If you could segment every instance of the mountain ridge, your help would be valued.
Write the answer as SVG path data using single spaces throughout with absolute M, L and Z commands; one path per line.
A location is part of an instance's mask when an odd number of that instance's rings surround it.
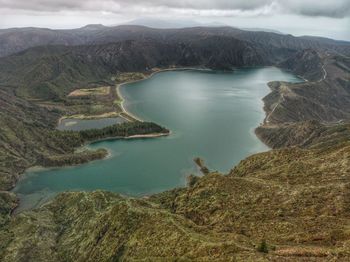
M 0 159 L 5 165 L 0 171 L 2 190 L 8 190 L 22 171 L 40 159 L 33 152 L 66 155 L 82 143 L 81 134 L 53 131 L 55 121 L 63 112 L 57 109 L 48 109 L 37 103 L 38 99 L 57 100 L 64 108 L 65 96 L 80 85 L 101 81 L 112 81 L 109 77 L 119 70 L 150 70 L 152 66 L 171 67 L 176 60 L 178 65 L 212 65 L 213 69 L 238 65 L 258 63 L 263 65 L 274 64 L 301 75 L 307 82 L 295 84 L 276 81 L 269 84 L 272 92 L 264 99 L 266 115 L 265 123 L 256 130 L 258 136 L 267 144 L 276 149 L 253 155 L 243 160 L 226 175 L 210 172 L 202 177 L 189 176 L 187 188 L 178 188 L 142 199 L 131 198 L 108 192 L 65 192 L 37 209 L 13 215 L 13 210 L 17 204 L 16 196 L 6 191 L 0 191 L 0 260 L 5 261 L 90 261 L 165 260 L 270 261 L 348 261 L 350 257 L 350 195 L 350 162 L 349 89 L 350 61 L 346 56 L 337 54 L 339 46 L 331 50 L 326 46 L 289 42 L 290 36 L 266 39 L 264 34 L 252 34 L 242 33 L 245 40 L 229 37 L 224 29 L 212 35 L 211 30 L 189 29 L 172 38 L 151 30 L 154 38 L 127 40 L 101 45 L 67 46 L 39 46 L 0 59 L 0 119 L 5 128 L 1 128 Z M 222 53 L 218 60 L 210 59 L 219 49 Z M 21 170 L 15 169 L 17 163 L 21 163 Z M 109 32 L 104 41 L 114 35 Z M 25 143 L 34 137 L 32 144 Z M 100 134 L 90 131 L 94 136 Z M 244 59 L 244 50 L 248 56 Z
M 167 39 L 171 39 L 172 35 L 177 35 L 181 38 L 181 34 L 186 33 L 185 38 L 182 36 L 183 39 L 196 37 L 202 33 L 214 35 L 224 35 L 242 40 L 250 41 L 254 44 L 263 44 L 266 49 L 270 45 L 280 48 L 313 48 L 333 49 L 337 48 L 339 52 L 349 55 L 350 52 L 347 41 L 344 48 L 344 41 L 339 41 L 313 37 L 297 37 L 267 32 L 262 32 L 246 31 L 228 26 L 224 27 L 198 27 L 178 29 L 158 29 L 135 25 L 121 25 L 112 27 L 99 27 L 92 30 L 85 30 L 84 28 L 72 29 L 25 28 L 5 29 L 0 30 L 0 56 L 6 56 L 26 49 L 32 47 L 42 45 L 79 45 L 100 44 L 128 40 L 140 40 L 144 38 L 151 38 L 154 40 Z

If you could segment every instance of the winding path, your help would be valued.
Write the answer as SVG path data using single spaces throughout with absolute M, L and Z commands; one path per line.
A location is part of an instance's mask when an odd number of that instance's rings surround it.
M 274 112 L 281 103 L 285 101 L 285 98 L 283 93 L 282 93 L 280 98 L 276 105 L 274 106 L 272 110 L 267 116 L 268 117 L 266 117 L 264 122 L 268 124 L 270 122 L 269 119 Z M 322 78 L 316 82 L 320 82 L 324 81 L 327 77 L 327 72 L 325 68 L 326 67 L 326 63 L 324 62 L 322 66 L 323 74 Z M 329 56 L 329 54 L 326 55 Z
M 281 103 L 285 101 L 284 94 L 281 94 L 281 96 L 279 100 L 272 110 L 267 116 L 265 122 L 268 123 L 269 123 L 269 119 L 272 114 L 273 114 L 276 109 Z
M 327 72 L 325 68 L 326 64 L 327 63 L 323 63 L 322 67 L 323 73 L 324 71 L 323 77 L 319 80 L 316 82 L 321 82 L 325 80 L 327 76 Z

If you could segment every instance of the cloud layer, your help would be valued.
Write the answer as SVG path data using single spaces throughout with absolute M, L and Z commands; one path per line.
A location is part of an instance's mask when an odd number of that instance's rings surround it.
M 185 14 L 204 16 L 246 16 L 269 15 L 284 13 L 291 14 L 296 14 L 306 16 L 319 16 L 337 18 L 350 17 L 350 0 L 252 0 L 179 0 L 175 1 L 163 0 L 136 0 L 132 1 L 128 0 L 30 0 L 0 0 L 0 9 L 33 11 L 40 12 L 80 11 L 108 12 L 121 14 L 125 13 L 144 14 L 154 14 L 167 12 L 170 14 Z

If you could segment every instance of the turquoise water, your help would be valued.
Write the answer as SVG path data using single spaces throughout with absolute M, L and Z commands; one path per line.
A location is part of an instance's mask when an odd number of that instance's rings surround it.
M 262 98 L 270 92 L 266 82 L 274 80 L 280 80 L 294 82 L 301 81 L 297 77 L 273 67 L 241 69 L 232 72 L 174 71 L 160 73 L 147 80 L 123 86 L 120 91 L 126 100 L 126 108 L 138 117 L 148 121 L 154 121 L 170 129 L 172 133 L 167 137 L 147 139 L 105 141 L 92 144 L 90 148 L 107 148 L 111 154 L 111 158 L 73 167 L 28 171 L 13 191 L 20 194 L 22 207 L 32 207 L 58 192 L 70 190 L 89 190 L 102 189 L 135 196 L 146 195 L 184 185 L 189 174 L 198 172 L 193 162 L 193 158 L 198 156 L 204 159 L 209 168 L 226 173 L 241 160 L 254 153 L 267 150 L 266 146 L 260 142 L 254 134 L 254 129 L 263 121 L 264 117 Z

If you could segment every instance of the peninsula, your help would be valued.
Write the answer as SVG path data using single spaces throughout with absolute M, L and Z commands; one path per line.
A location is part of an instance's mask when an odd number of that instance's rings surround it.
M 149 260 L 286 261 L 346 261 L 350 259 L 350 88 L 350 43 L 309 37 L 296 37 L 268 32 L 243 31 L 232 27 L 169 29 L 157 29 L 129 25 L 85 31 L 56 30 L 55 37 L 44 29 L 31 30 L 28 34 L 45 39 L 46 46 L 18 39 L 25 39 L 22 28 L 0 33 L 0 119 L 1 125 L 0 166 L 0 261 L 102 261 Z M 269 82 L 271 93 L 264 98 L 266 117 L 264 123 L 255 130 L 258 137 L 273 149 L 244 159 L 227 174 L 208 170 L 200 159 L 195 160 L 205 175 L 198 177 L 191 176 L 187 187 L 174 189 L 144 198 L 125 197 L 115 193 L 102 191 L 86 192 L 64 192 L 39 208 L 15 215 L 11 214 L 18 203 L 16 195 L 10 191 L 25 170 L 34 165 L 52 166 L 78 164 L 106 156 L 105 150 L 76 152 L 81 145 L 91 141 L 113 137 L 132 137 L 162 135 L 170 131 L 154 123 L 140 121 L 123 110 L 122 100 L 115 87 L 125 81 L 142 79 L 153 72 L 153 68 L 199 67 L 220 70 L 228 70 L 246 66 L 275 66 L 289 70 L 307 80 L 301 83 Z M 128 122 L 104 128 L 77 132 L 55 130 L 56 124 L 61 117 L 76 115 L 100 115 L 113 112 L 126 118 Z M 7 37 L 8 33 L 15 34 L 16 38 Z M 66 39 L 63 46 L 61 39 Z

